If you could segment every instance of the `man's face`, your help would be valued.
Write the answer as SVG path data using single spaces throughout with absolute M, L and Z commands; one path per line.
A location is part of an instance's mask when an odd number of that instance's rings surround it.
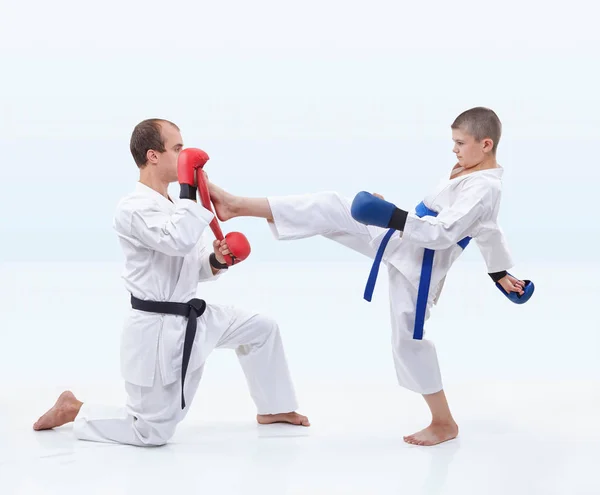
M 165 151 L 161 153 L 157 153 L 157 167 L 162 178 L 169 183 L 178 181 L 177 162 L 179 154 L 183 148 L 183 141 L 179 130 L 169 124 L 161 124 L 161 133 L 164 143 Z

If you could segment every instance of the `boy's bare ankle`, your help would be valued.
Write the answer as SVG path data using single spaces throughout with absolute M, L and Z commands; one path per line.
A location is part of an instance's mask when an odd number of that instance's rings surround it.
M 229 203 L 228 204 L 230 213 L 233 217 L 237 217 L 241 215 L 244 204 L 243 198 L 239 196 L 231 195 L 229 199 Z
M 447 426 L 456 426 L 457 424 L 453 418 L 454 417 L 445 417 L 443 418 L 432 418 L 431 425 L 434 426 L 438 426 L 442 427 Z

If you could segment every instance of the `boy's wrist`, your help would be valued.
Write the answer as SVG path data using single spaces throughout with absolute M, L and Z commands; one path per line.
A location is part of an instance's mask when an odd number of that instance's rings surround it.
M 487 274 L 492 278 L 492 280 L 496 283 L 507 275 L 507 271 L 506 270 L 498 272 L 490 273 Z

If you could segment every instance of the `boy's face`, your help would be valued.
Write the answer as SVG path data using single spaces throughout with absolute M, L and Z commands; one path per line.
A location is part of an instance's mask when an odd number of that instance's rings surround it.
M 493 147 L 493 143 L 491 139 L 485 139 L 478 141 L 471 135 L 461 129 L 452 129 L 452 138 L 454 142 L 453 152 L 456 154 L 459 165 L 466 169 L 474 167 L 484 161 L 491 151 Z

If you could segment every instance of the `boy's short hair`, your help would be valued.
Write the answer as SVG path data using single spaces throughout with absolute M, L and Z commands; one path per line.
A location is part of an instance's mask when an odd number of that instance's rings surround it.
M 492 139 L 493 143 L 492 153 L 496 153 L 502 130 L 502 125 L 498 117 L 494 111 L 485 107 L 475 107 L 460 114 L 455 120 L 451 126 L 452 129 L 461 129 L 474 137 L 478 142 L 486 138 Z
M 145 165 L 147 161 L 146 156 L 147 152 L 151 149 L 160 152 L 165 152 L 165 146 L 164 139 L 161 132 L 161 124 L 167 124 L 179 129 L 175 124 L 165 119 L 153 118 L 142 121 L 136 125 L 132 133 L 130 141 L 130 150 L 136 164 L 140 168 Z

